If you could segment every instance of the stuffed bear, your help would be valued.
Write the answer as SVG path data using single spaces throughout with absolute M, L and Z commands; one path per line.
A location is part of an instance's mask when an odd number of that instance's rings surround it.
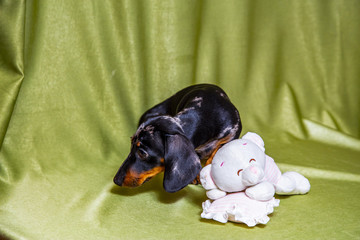
M 298 173 L 294 172 L 287 172 L 282 174 L 272 158 L 265 154 L 264 142 L 260 136 L 255 133 L 249 132 L 240 139 L 234 140 L 221 147 L 215 155 L 211 163 L 203 168 L 200 174 L 200 180 L 202 185 L 207 191 L 207 196 L 214 200 L 225 196 L 227 193 L 245 191 L 246 195 L 251 198 L 257 200 L 264 201 L 272 199 L 275 193 L 282 195 L 305 194 L 310 190 L 310 183 L 305 177 Z
M 267 201 L 272 199 L 275 193 L 282 195 L 305 194 L 310 191 L 310 183 L 305 177 L 298 173 L 294 172 L 287 172 L 282 174 L 272 158 L 265 154 L 264 142 L 260 136 L 255 133 L 249 132 L 240 139 L 234 140 L 226 144 L 220 148 L 213 158 L 212 163 L 204 167 L 200 173 L 200 180 L 202 185 L 207 191 L 207 197 L 213 200 L 223 197 L 228 193 L 239 192 L 244 191 L 247 196 L 252 199 L 262 201 Z
M 207 200 L 202 204 L 203 210 L 201 217 L 208 219 L 213 219 L 220 222 L 225 223 L 229 220 L 235 222 L 241 222 L 246 224 L 250 227 L 260 224 L 266 224 L 269 220 L 268 214 L 272 213 L 275 207 L 279 206 L 279 200 L 274 198 L 275 193 L 283 195 L 304 194 L 310 190 L 310 183 L 305 177 L 298 173 L 294 172 L 287 172 L 282 174 L 272 158 L 265 154 L 264 142 L 260 136 L 250 132 L 244 135 L 242 139 L 234 140 L 221 147 L 215 155 L 211 164 L 203 168 L 200 173 L 200 180 L 202 185 L 207 191 L 207 197 L 214 201 Z

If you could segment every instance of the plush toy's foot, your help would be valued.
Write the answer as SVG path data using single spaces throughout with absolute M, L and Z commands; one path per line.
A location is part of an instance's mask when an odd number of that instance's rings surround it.
M 311 188 L 309 181 L 305 177 L 300 174 L 296 172 L 287 172 L 283 174 L 282 175 L 276 187 L 276 193 L 282 195 L 290 195 L 301 194 L 305 194 L 310 191 L 310 186 Z

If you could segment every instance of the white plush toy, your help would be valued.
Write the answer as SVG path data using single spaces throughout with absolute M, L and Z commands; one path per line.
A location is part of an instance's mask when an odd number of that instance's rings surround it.
M 260 201 L 267 204 L 262 213 L 258 213 L 258 217 L 250 216 L 253 220 L 249 225 L 253 225 L 255 219 L 255 224 L 268 222 L 260 219 L 267 219 L 267 215 L 273 207 L 278 206 L 278 200 L 275 201 L 274 196 L 275 193 L 282 195 L 305 194 L 310 190 L 310 183 L 305 177 L 298 173 L 294 172 L 287 172 L 282 174 L 272 158 L 265 154 L 264 142 L 260 136 L 255 133 L 249 132 L 240 139 L 231 141 L 220 148 L 214 157 L 211 164 L 204 167 L 200 173 L 200 180 L 202 185 L 207 191 L 208 198 L 215 200 L 225 197 L 228 193 L 232 193 L 244 191 L 246 193 L 238 199 L 242 201 L 254 202 L 243 198 L 248 198 L 251 200 Z M 224 220 L 227 216 L 230 220 L 237 221 L 236 216 L 229 218 L 229 213 L 232 213 L 235 206 L 229 206 L 231 209 L 223 209 L 215 214 L 211 207 L 217 202 L 204 202 L 202 217 L 207 218 L 212 218 L 217 221 L 222 213 L 221 222 L 227 222 Z M 244 214 L 237 214 L 242 217 L 237 217 L 239 222 L 245 222 L 238 219 L 245 219 Z

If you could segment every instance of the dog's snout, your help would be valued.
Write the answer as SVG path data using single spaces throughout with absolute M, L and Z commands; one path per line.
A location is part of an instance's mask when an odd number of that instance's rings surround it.
M 113 181 L 116 185 L 121 186 L 125 185 L 124 184 L 124 180 L 126 175 L 126 173 L 129 167 L 129 156 L 123 163 L 120 167 L 113 179 Z
M 128 157 L 124 162 L 116 174 L 113 180 L 114 183 L 119 186 L 126 187 L 136 187 L 140 185 L 139 180 L 140 180 L 136 171 L 135 172 L 131 164 L 131 162 Z
M 121 167 L 115 176 L 114 175 L 113 181 L 116 185 L 121 186 L 122 186 L 124 178 L 124 176 L 125 175 L 121 174 Z
M 114 177 L 113 181 L 116 185 L 121 186 L 122 185 L 122 181 L 115 177 Z

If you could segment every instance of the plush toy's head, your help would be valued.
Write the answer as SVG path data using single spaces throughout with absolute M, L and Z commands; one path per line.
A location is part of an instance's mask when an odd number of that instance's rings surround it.
M 264 143 L 260 136 L 254 133 L 249 132 L 240 139 L 229 142 L 219 149 L 212 161 L 211 172 L 211 177 L 218 188 L 226 192 L 235 192 L 242 191 L 249 187 L 261 182 L 264 177 L 265 155 Z

